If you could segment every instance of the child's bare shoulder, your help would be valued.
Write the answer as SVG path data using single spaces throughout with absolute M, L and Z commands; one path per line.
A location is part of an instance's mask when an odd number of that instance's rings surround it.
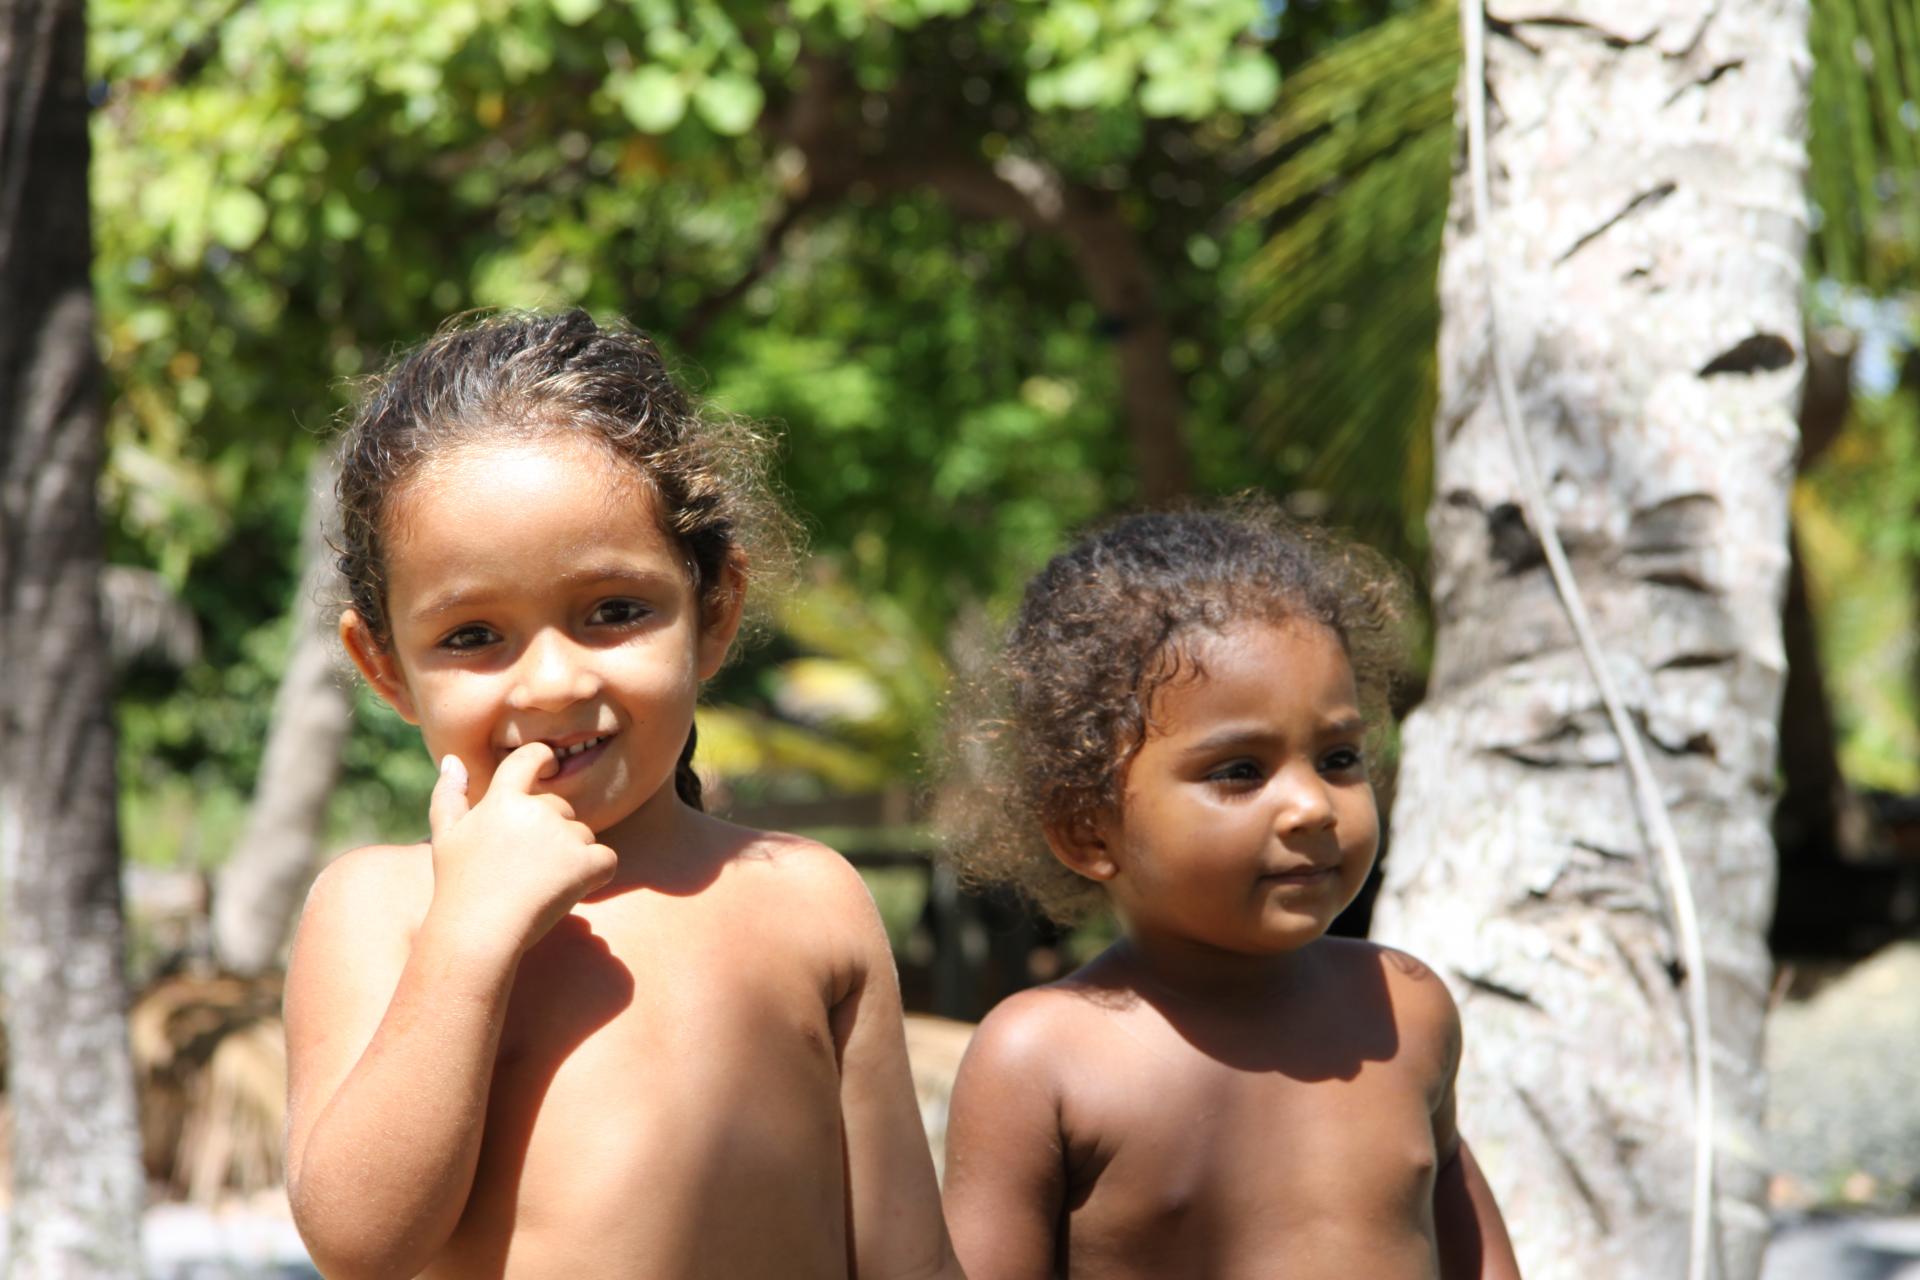
M 368 1035 L 379 1019 L 379 1009 L 391 993 L 431 899 L 433 884 L 430 845 L 368 846 L 339 855 L 322 869 L 309 891 L 294 940 L 285 996 L 290 1046 L 297 1051 L 326 1026 L 363 1025 Z
M 309 891 L 302 917 L 303 933 L 316 927 L 363 936 L 375 933 L 410 934 L 424 916 L 433 892 L 432 848 L 427 843 L 408 845 L 374 845 L 357 848 L 339 855 L 322 868 Z
M 819 841 L 795 834 L 730 825 L 729 837 L 737 843 L 732 862 L 740 869 L 768 881 L 777 882 L 783 891 L 799 889 L 814 897 L 871 903 L 871 897 L 856 867 L 843 855 Z
M 1429 965 L 1410 953 L 1375 942 L 1353 939 L 1327 938 L 1321 942 L 1331 960 L 1345 972 L 1364 980 L 1384 983 L 1395 1026 L 1404 1043 L 1436 1047 L 1449 1059 L 1457 1056 L 1460 1037 L 1460 1021 L 1457 1007 L 1444 981 Z
M 1086 987 L 1071 978 L 1022 991 L 1003 999 L 984 1017 L 969 1044 L 961 1069 L 972 1074 L 1016 1077 L 1036 1083 L 1052 1081 L 1056 1064 L 1084 1060 L 1085 1046 L 1109 1033 L 1110 1016 L 1101 1009 Z
M 732 843 L 727 870 L 737 892 L 744 896 L 748 910 L 768 910 L 812 935 L 847 933 L 863 940 L 884 939 L 884 928 L 871 892 L 857 868 L 842 854 L 815 840 L 789 833 L 759 830 L 726 823 L 725 837 Z

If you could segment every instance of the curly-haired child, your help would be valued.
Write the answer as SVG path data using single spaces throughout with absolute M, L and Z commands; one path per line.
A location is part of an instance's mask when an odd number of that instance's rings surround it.
M 1015 886 L 1063 924 L 1105 903 L 1120 921 L 1122 939 L 1067 979 L 1007 999 L 980 1026 L 956 1079 L 947 1138 L 946 1207 L 956 1249 L 971 1280 L 1148 1278 L 1384 1280 L 1518 1276 L 1499 1210 L 1456 1127 L 1453 1084 L 1461 1047 L 1459 1018 L 1443 983 L 1415 958 L 1377 945 L 1324 936 L 1367 879 L 1380 835 L 1367 749 L 1385 722 L 1384 693 L 1397 648 L 1400 583 L 1375 554 L 1289 524 L 1267 505 L 1247 500 L 1231 508 L 1124 518 L 1056 558 L 1031 582 L 1005 648 L 1003 703 L 976 724 L 962 757 L 987 758 L 989 778 L 957 786 L 956 862 L 972 881 Z
M 353 663 L 442 763 L 422 844 L 358 849 L 331 863 L 312 889 L 296 938 L 285 999 L 290 1075 L 288 1170 L 294 1218 L 319 1267 L 330 1277 L 957 1277 L 906 1059 L 899 993 L 885 933 L 860 877 L 836 853 L 806 840 L 738 827 L 705 814 L 692 762 L 694 702 L 732 644 L 770 503 L 761 480 L 762 440 L 687 403 L 647 338 L 573 314 L 505 316 L 441 331 L 379 379 L 342 446 L 340 562 L 350 598 L 339 629 Z

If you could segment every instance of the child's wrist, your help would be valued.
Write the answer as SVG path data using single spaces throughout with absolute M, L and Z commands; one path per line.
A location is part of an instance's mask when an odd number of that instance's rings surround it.
M 445 961 L 453 970 L 481 978 L 497 973 L 509 975 L 527 946 L 515 931 L 501 928 L 493 922 L 480 922 L 449 909 L 437 899 L 430 906 L 415 937 L 414 950 Z

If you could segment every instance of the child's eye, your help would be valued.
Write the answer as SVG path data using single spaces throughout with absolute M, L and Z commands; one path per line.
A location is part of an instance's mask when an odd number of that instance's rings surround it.
M 1329 772 L 1347 772 L 1360 767 L 1364 760 L 1362 753 L 1356 748 L 1339 748 L 1327 755 L 1322 762 L 1322 769 Z
M 439 642 L 439 647 L 456 651 L 462 651 L 476 649 L 493 642 L 497 637 L 491 629 L 479 624 L 468 624 L 455 629 Z
M 652 611 L 648 606 L 636 600 L 625 598 L 618 598 L 605 601 L 596 606 L 589 618 L 590 623 L 606 625 L 621 625 L 637 622 L 648 616 Z
M 1259 783 L 1263 776 L 1260 767 L 1252 760 L 1239 760 L 1227 764 L 1208 772 L 1207 781 L 1221 784 L 1242 786 Z

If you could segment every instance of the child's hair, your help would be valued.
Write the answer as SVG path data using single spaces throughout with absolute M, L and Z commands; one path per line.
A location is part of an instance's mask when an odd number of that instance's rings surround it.
M 676 384 L 650 338 L 621 324 L 599 325 L 582 310 L 560 314 L 502 313 L 479 318 L 457 317 L 370 381 L 339 449 L 337 536 L 332 540 L 346 599 L 382 646 L 392 641 L 385 570 L 386 534 L 396 500 L 430 460 L 460 446 L 566 437 L 591 440 L 642 475 L 656 501 L 663 531 L 681 547 L 704 616 L 743 588 L 750 565 L 755 581 L 779 580 L 792 563 L 791 525 L 767 478 L 771 439 L 746 424 L 699 410 Z M 696 739 L 691 728 L 674 776 L 677 793 L 689 804 L 701 807 L 701 784 L 691 765 Z
M 1218 632 L 1239 619 L 1304 620 L 1326 627 L 1340 639 L 1352 665 L 1363 714 L 1373 734 L 1388 722 L 1387 695 L 1402 660 L 1406 593 L 1403 576 L 1379 553 L 1287 519 L 1269 500 L 1246 495 L 1217 509 L 1183 509 L 1129 516 L 1098 530 L 1049 562 L 1028 586 L 990 683 L 961 697 L 975 709 L 960 712 L 949 784 L 938 807 L 949 857 L 964 882 L 1013 887 L 1061 925 L 1081 920 L 1105 902 L 1102 888 L 1056 861 L 1039 835 L 1043 824 L 1067 829 L 1112 811 L 1121 801 L 1127 768 L 1146 737 L 1154 694 L 1174 678 L 1204 675 L 1188 641 L 1195 630 Z

